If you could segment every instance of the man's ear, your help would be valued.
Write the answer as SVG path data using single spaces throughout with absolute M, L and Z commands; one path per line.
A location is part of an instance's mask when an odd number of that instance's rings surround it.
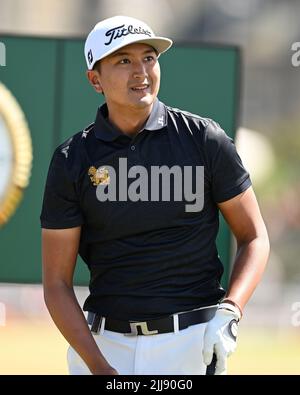
M 94 87 L 95 91 L 99 93 L 103 93 L 102 85 L 101 85 L 99 73 L 95 70 L 87 70 L 86 74 L 89 81 L 92 86 Z

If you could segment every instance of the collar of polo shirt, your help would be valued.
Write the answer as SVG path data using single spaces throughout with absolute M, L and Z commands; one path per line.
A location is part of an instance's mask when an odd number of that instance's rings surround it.
M 95 122 L 95 136 L 99 139 L 106 141 L 112 141 L 116 139 L 120 136 L 124 136 L 124 134 L 109 122 L 107 117 L 108 113 L 107 105 L 103 104 L 98 110 L 97 115 Z M 151 131 L 160 130 L 166 126 L 167 126 L 167 112 L 164 104 L 157 99 L 156 99 L 153 105 L 151 113 L 143 129 Z

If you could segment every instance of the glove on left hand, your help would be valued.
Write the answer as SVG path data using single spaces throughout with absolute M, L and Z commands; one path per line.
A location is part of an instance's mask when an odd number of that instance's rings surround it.
M 214 317 L 207 324 L 204 335 L 203 350 L 203 359 L 205 364 L 208 365 L 211 363 L 213 357 L 213 353 L 215 353 L 217 358 L 215 373 L 217 375 L 226 374 L 227 358 L 235 351 L 237 344 L 236 340 L 237 334 L 238 324 L 241 317 L 240 311 L 234 306 L 228 303 L 221 303 L 218 308 Z

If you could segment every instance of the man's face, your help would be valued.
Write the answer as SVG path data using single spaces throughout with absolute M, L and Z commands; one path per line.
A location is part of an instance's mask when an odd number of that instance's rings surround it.
M 160 68 L 155 50 L 150 46 L 145 44 L 135 43 L 126 46 L 101 60 L 99 69 L 92 72 L 96 74 L 91 78 L 97 78 L 99 83 L 99 89 L 94 88 L 99 92 L 103 92 L 109 109 L 119 109 L 123 108 L 142 109 L 151 106 L 158 94 L 160 82 Z M 89 78 L 93 84 L 93 79 Z

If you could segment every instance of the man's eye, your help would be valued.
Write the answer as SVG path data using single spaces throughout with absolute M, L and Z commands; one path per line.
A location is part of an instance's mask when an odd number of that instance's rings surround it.
M 152 56 L 147 56 L 145 59 L 149 62 L 155 59 L 154 58 L 153 56 Z
M 120 61 L 120 64 L 126 64 L 130 63 L 129 59 L 125 59 L 127 58 L 123 59 Z

